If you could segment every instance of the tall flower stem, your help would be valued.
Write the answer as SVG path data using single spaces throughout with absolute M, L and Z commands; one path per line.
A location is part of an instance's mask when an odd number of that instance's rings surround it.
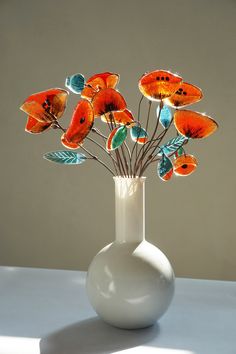
M 139 152 L 136 162 L 136 168 L 135 173 L 137 173 L 138 168 L 139 170 L 140 165 L 146 154 L 150 145 L 153 141 L 155 138 L 156 133 L 158 129 L 160 117 L 161 111 L 163 107 L 163 102 L 161 99 L 160 104 L 160 108 L 159 113 L 157 119 L 156 125 L 153 133 L 151 137 L 146 144 L 144 144 Z M 141 157 L 140 155 L 141 153 Z
M 83 146 L 81 146 L 79 147 L 83 150 L 90 156 L 95 160 L 101 164 L 114 176 L 115 176 L 115 173 L 101 160 L 96 156 L 94 155 L 87 149 Z
M 137 141 L 136 141 L 131 151 L 130 162 L 130 167 L 131 175 L 134 176 L 134 167 L 132 169 L 132 161 L 134 152 L 135 150 L 135 157 L 136 155 L 134 163 L 135 166 L 135 163 L 137 159 L 137 155 L 138 145 Z M 138 109 L 138 113 L 137 120 L 139 127 L 140 125 L 140 119 L 141 105 L 144 98 L 143 94 L 139 102 Z
M 101 164 L 114 176 L 115 176 L 115 174 L 105 163 L 83 146 L 80 146 L 80 149 L 84 150 L 91 158 L 95 160 Z M 53 123 L 54 123 L 56 127 L 63 131 L 65 134 L 66 130 L 66 129 L 61 126 L 57 119 L 54 115 L 50 114 L 51 115 L 53 119 Z M 91 140 L 96 143 L 92 138 Z
M 106 150 L 106 148 L 105 148 L 100 144 L 93 140 L 91 140 L 95 143 L 101 148 L 111 157 L 115 171 L 116 171 L 116 174 L 118 174 L 118 168 L 117 170 L 118 164 L 118 163 L 116 159 L 112 156 L 111 152 Z M 106 145 L 106 141 L 107 137 L 101 133 L 98 129 L 94 128 L 92 128 L 92 132 L 93 132 L 100 136 L 103 140 L 105 145 Z
M 128 176 L 129 176 L 129 166 L 127 161 L 125 152 L 122 144 L 121 146 L 121 151 L 124 163 L 125 169 L 125 175 Z M 109 117 L 111 122 L 111 126 L 112 128 L 113 129 L 117 127 L 116 124 L 114 117 L 112 112 L 109 112 Z M 119 149 L 117 149 L 118 153 L 119 155 Z M 122 160 L 121 157 L 120 155 L 120 160 Z
M 119 152 L 117 148 L 115 151 L 115 152 L 118 164 L 119 170 L 119 172 L 121 176 L 125 176 L 126 174 L 126 173 L 121 157 Z M 114 128 L 112 121 L 112 120 L 108 121 L 107 122 L 107 123 L 110 131 L 111 133 Z M 110 119 L 110 114 L 109 117 Z

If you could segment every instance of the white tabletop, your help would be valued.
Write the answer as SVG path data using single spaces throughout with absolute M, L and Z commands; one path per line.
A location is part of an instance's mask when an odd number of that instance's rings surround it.
M 236 282 L 231 282 L 185 279 L 177 279 L 175 297 L 168 311 L 155 326 L 140 330 L 123 330 L 112 327 L 99 320 L 90 305 L 86 296 L 85 287 L 86 272 L 26 268 L 0 267 L 0 354 L 72 354 L 83 353 L 104 354 L 108 353 L 141 354 L 236 354 Z

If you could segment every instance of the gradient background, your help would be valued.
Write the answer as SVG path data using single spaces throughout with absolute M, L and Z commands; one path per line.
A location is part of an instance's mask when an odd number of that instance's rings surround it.
M 92 1 L 70 0 L 40 0 L 0 0 L 1 80 L 1 171 L 0 198 L 1 202 L 0 265 L 43 267 L 86 270 L 93 257 L 101 248 L 114 239 L 114 191 L 113 180 L 107 172 L 93 161 L 78 167 L 65 167 L 51 164 L 41 158 L 44 152 L 61 149 L 59 132 L 53 130 L 39 136 L 24 133 L 26 115 L 18 109 L 24 99 L 33 93 L 53 87 L 64 87 L 65 76 L 81 71 L 87 78 L 97 72 L 110 71 L 121 73 L 119 89 L 127 100 L 130 109 L 135 113 L 140 95 L 137 86 L 138 79 L 144 72 L 159 68 L 169 69 L 182 75 L 185 80 L 201 87 L 205 95 L 203 101 L 191 108 L 207 113 L 216 119 L 221 126 L 217 133 L 207 139 L 189 144 L 188 152 L 193 153 L 199 160 L 198 172 L 187 178 L 175 178 L 166 184 L 157 178 L 154 164 L 147 174 L 146 197 L 146 209 L 147 239 L 164 251 L 170 260 L 177 276 L 215 279 L 236 280 L 235 183 L 235 149 L 236 119 L 235 115 L 236 85 L 235 57 L 236 53 L 236 1 L 184 0 L 176 1 L 140 0 L 102 0 Z M 64 125 L 68 124 L 71 112 L 79 96 L 71 95 Z

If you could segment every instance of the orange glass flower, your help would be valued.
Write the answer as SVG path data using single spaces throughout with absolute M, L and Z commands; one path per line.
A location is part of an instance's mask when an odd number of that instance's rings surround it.
M 131 127 L 134 122 L 134 118 L 131 112 L 127 109 L 123 110 L 125 111 L 117 111 L 113 112 L 113 117 L 110 117 L 110 114 L 108 113 L 102 116 L 101 115 L 101 120 L 106 123 L 109 123 L 114 121 L 117 124 L 124 125 L 128 125 L 126 126 Z
M 161 70 L 158 70 L 148 73 L 141 77 L 139 81 L 139 88 L 142 94 L 150 100 L 158 101 L 159 100 L 164 99 L 172 95 L 176 92 L 180 85 L 182 81 L 181 77 L 172 73 L 168 71 Z
M 82 144 L 84 139 L 88 134 L 92 128 L 94 121 L 94 117 L 93 108 L 90 102 L 86 100 L 80 100 L 75 109 L 69 126 L 66 132 L 62 135 L 61 140 L 62 144 L 68 148 L 72 149 L 76 149 Z
M 94 115 L 96 119 L 96 117 L 100 117 L 110 112 L 121 111 L 125 110 L 127 105 L 122 95 L 117 91 L 111 88 L 106 88 L 108 89 L 103 89 L 98 92 L 94 97 L 92 103 L 94 111 Z
M 182 83 L 181 83 L 178 89 L 172 96 L 168 97 L 165 101 L 166 104 L 172 107 L 177 108 L 183 107 L 197 102 L 201 100 L 203 96 L 201 89 L 194 85 L 184 82 Z
M 218 127 L 218 125 L 216 121 L 210 117 L 198 112 L 187 110 L 177 110 L 174 114 L 174 123 L 176 128 L 179 133 L 189 138 L 195 139 L 198 138 L 205 138 L 212 134 Z
M 51 127 L 52 123 L 44 123 L 40 122 L 36 119 L 29 115 L 27 123 L 25 127 L 25 131 L 29 133 L 37 134 L 41 133 Z
M 66 90 L 60 89 L 55 88 L 37 93 L 30 96 L 25 100 L 20 109 L 29 115 L 27 123 L 25 127 L 25 131 L 30 133 L 37 134 L 41 133 L 51 127 L 55 119 L 59 119 L 61 117 L 65 110 L 68 96 L 68 92 Z
M 88 79 L 86 83 L 84 88 L 81 93 L 81 97 L 90 100 L 92 100 L 95 95 L 99 90 L 107 88 L 115 88 L 119 81 L 119 75 L 114 73 L 106 72 L 102 73 L 101 73 L 94 75 Z
M 173 166 L 174 172 L 176 175 L 183 176 L 187 176 L 189 175 L 195 171 L 198 164 L 197 159 L 192 155 L 182 155 L 178 157 L 173 161 Z
M 23 111 L 40 122 L 47 123 L 52 122 L 54 116 L 57 119 L 61 117 L 65 110 L 68 96 L 68 92 L 66 90 L 60 89 L 55 88 L 37 93 L 30 96 L 26 99 L 20 108 Z

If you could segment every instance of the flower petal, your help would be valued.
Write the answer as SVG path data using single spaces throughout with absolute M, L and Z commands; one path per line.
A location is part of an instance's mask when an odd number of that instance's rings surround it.
M 106 88 L 108 89 L 103 89 L 97 93 L 94 97 L 92 102 L 93 106 L 94 112 L 95 117 L 99 117 L 109 112 L 120 111 L 122 111 L 126 109 L 126 103 L 122 95 L 117 91 L 111 88 Z
M 63 145 L 69 148 L 74 149 L 78 148 L 81 144 L 90 131 L 93 125 L 94 121 L 94 117 L 93 110 L 92 106 L 90 102 L 86 100 L 80 100 L 75 109 L 69 126 L 65 134 L 62 135 L 61 141 Z
M 100 90 L 106 88 L 115 88 L 119 81 L 119 75 L 114 73 L 106 72 L 102 73 L 96 74 L 89 78 L 86 83 L 86 87 L 84 89 L 81 94 L 81 97 L 91 100 L 92 100 L 95 94 Z
M 174 115 L 174 123 L 176 128 L 179 133 L 189 138 L 196 139 L 205 138 L 212 134 L 218 127 L 218 125 L 216 121 L 210 117 L 204 114 L 193 111 L 187 110 L 177 110 Z
M 139 81 L 139 88 L 142 94 L 149 99 L 157 101 L 158 100 L 164 99 L 170 96 L 177 91 L 178 88 L 182 81 L 181 77 L 172 73 L 168 71 L 162 70 L 158 70 L 145 74 Z
M 185 82 L 183 82 L 179 87 L 177 91 L 171 96 L 166 99 L 165 103 L 171 106 L 171 107 L 178 108 L 195 103 L 201 100 L 203 96 L 202 91 L 199 87 L 193 85 Z
M 41 122 L 48 122 L 46 123 L 52 122 L 53 116 L 57 119 L 61 117 L 65 110 L 68 94 L 67 90 L 59 89 L 51 89 L 49 90 L 43 91 L 32 95 L 27 98 L 24 102 L 20 109 L 27 113 L 29 115 Z
M 187 176 L 194 172 L 195 171 L 198 164 L 197 159 L 192 155 L 181 155 L 174 160 L 173 165 L 174 172 L 176 175 L 183 176 Z
M 41 133 L 51 127 L 51 123 L 40 122 L 34 118 L 30 116 L 29 115 L 27 123 L 25 127 L 25 131 L 29 133 L 37 134 Z

